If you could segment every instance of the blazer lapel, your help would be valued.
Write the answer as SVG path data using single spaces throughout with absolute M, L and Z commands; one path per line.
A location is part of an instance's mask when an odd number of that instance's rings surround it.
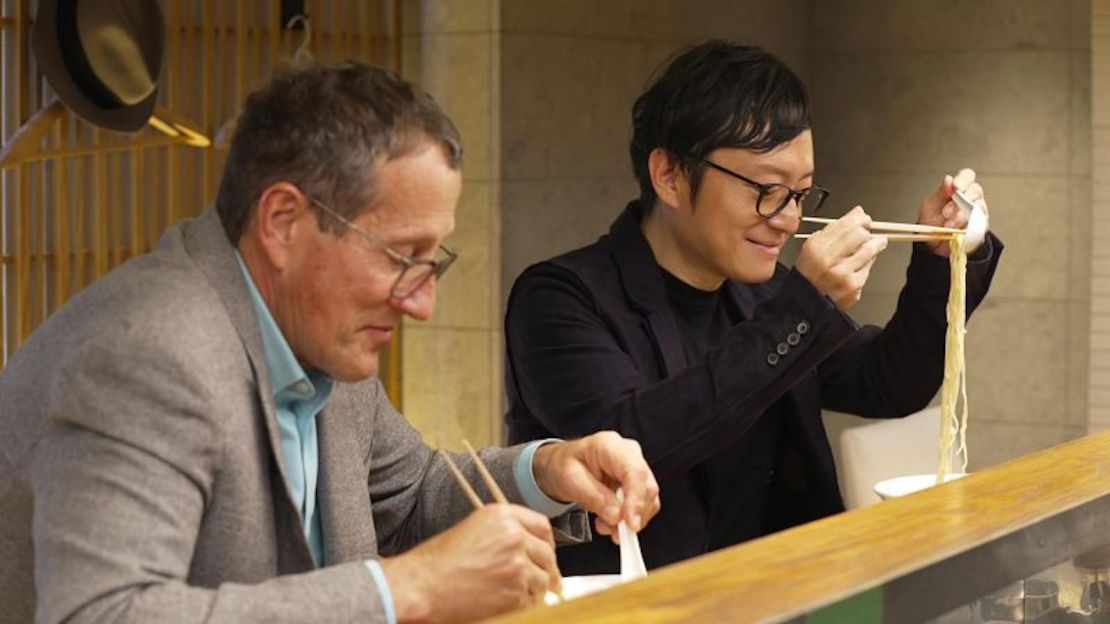
M 637 201 L 630 203 L 610 228 L 612 251 L 626 295 L 633 307 L 645 318 L 648 330 L 655 339 L 652 343 L 657 346 L 666 376 L 675 374 L 688 366 L 677 326 L 667 303 L 661 271 L 647 242 L 640 230 L 642 211 Z
M 288 486 L 289 480 L 281 448 L 273 394 L 260 331 L 248 290 L 237 261 L 234 248 L 227 239 L 217 212 L 210 206 L 200 216 L 182 226 L 186 250 L 220 296 L 231 320 L 237 330 L 252 367 L 267 432 L 270 453 L 280 484 L 272 484 L 277 503 L 278 522 L 296 530 L 290 531 L 294 552 L 282 554 L 293 557 L 293 569 L 310 569 L 314 567 L 312 555 L 304 535 L 303 524 Z
M 317 502 L 323 531 L 325 566 L 353 560 L 363 560 L 375 555 L 377 551 L 367 480 L 367 468 L 357 459 L 364 455 L 359 446 L 359 432 L 354 430 L 358 422 L 352 415 L 355 408 L 341 384 L 336 389 L 327 406 L 317 417 L 320 468 L 318 477 Z

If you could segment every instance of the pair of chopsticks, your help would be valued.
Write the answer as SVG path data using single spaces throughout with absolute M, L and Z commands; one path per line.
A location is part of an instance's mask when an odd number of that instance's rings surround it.
M 508 504 L 508 500 L 474 449 L 468 441 L 463 440 L 464 445 L 472 458 L 481 477 L 497 503 Z M 484 504 L 464 476 L 449 454 L 442 449 L 438 449 L 440 454 L 460 486 L 476 509 L 482 508 Z
M 872 234 L 876 236 L 885 236 L 891 241 L 939 241 L 948 240 L 957 234 L 964 234 L 965 230 L 954 228 L 916 224 L 877 221 L 873 221 L 871 225 Z M 811 223 L 826 224 L 834 223 L 837 219 L 814 217 L 803 217 L 802 221 Z M 795 234 L 794 238 L 811 238 L 813 234 Z
M 479 456 L 469 442 L 464 439 L 463 443 L 471 457 L 483 481 L 497 503 L 508 504 L 508 500 Z M 449 469 L 464 492 L 473 505 L 475 509 L 480 509 L 484 504 L 449 454 L 442 449 L 438 450 Z M 565 601 L 561 589 L 555 592 L 560 602 Z

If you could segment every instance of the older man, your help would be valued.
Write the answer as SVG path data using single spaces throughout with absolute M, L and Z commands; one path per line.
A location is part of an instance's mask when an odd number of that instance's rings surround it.
M 54 314 L 10 361 L 0 382 L 0 620 L 47 622 L 367 622 L 474 619 L 530 603 L 559 584 L 550 521 L 575 501 L 600 515 L 605 534 L 622 518 L 637 530 L 658 511 L 657 487 L 635 443 L 609 434 L 481 452 L 501 486 L 518 505 L 490 505 L 474 513 L 441 461 L 389 403 L 375 378 L 379 355 L 404 315 L 424 320 L 432 313 L 437 282 L 456 256 L 440 244 L 452 231 L 461 182 L 459 140 L 455 128 L 428 96 L 386 72 L 354 63 L 289 72 L 249 98 L 240 122 L 214 209 L 169 230 L 154 253 L 123 265 Z M 622 507 L 608 484 L 622 484 L 626 496 Z M 478 482 L 473 464 L 458 458 L 472 483 Z

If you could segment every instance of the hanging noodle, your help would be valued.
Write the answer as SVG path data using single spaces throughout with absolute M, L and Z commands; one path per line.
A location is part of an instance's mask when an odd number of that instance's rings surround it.
M 968 457 L 966 434 L 968 411 L 964 349 L 966 306 L 966 266 L 967 260 L 964 234 L 954 234 L 949 242 L 951 283 L 947 308 L 947 328 L 944 373 L 941 395 L 941 417 L 938 466 L 935 483 L 943 483 L 947 475 L 953 472 L 953 462 L 957 463 L 957 472 L 966 472 Z

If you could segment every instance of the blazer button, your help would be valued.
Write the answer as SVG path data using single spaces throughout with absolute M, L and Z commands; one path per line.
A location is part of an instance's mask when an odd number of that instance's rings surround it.
M 777 353 L 781 356 L 786 356 L 789 351 L 789 346 L 785 343 L 779 343 L 776 348 Z
M 795 346 L 799 344 L 801 338 L 799 333 L 794 332 L 789 334 L 786 340 L 790 346 Z
M 797 334 L 803 335 L 807 333 L 810 328 L 808 322 L 802 321 L 797 324 L 796 328 Z
M 780 357 L 776 352 L 768 354 L 766 359 L 767 363 L 771 366 L 775 366 L 778 364 Z

